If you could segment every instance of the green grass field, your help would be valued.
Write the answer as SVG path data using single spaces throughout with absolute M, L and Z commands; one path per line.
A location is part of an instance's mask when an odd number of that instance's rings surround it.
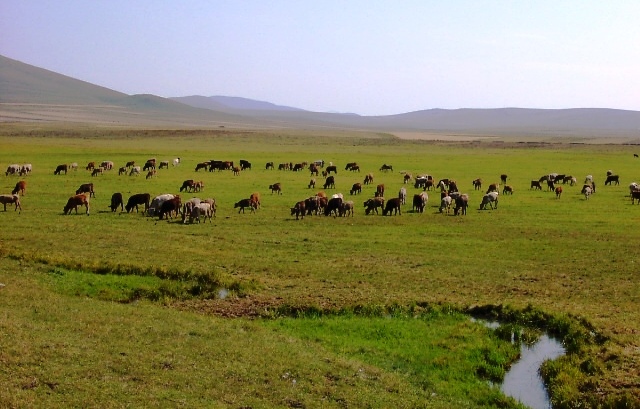
M 107 404 L 95 406 L 165 406 L 264 407 L 504 407 L 515 403 L 499 395 L 480 375 L 467 378 L 455 374 L 501 373 L 516 353 L 460 314 L 472 308 L 489 311 L 503 319 L 545 328 L 565 338 L 571 353 L 545 368 L 556 408 L 578 406 L 638 407 L 640 398 L 639 207 L 628 198 L 628 184 L 640 180 L 639 163 L 632 146 L 401 141 L 384 134 L 0 128 L 0 169 L 12 163 L 33 163 L 34 174 L 21 178 L 27 181 L 22 213 L 0 209 L 1 406 L 90 407 L 93 396 Z M 177 193 L 184 179 L 203 180 L 206 188 L 196 196 L 218 201 L 217 216 L 211 224 L 187 225 L 107 209 L 112 193 Z M 468 215 L 457 217 L 438 213 L 439 193 L 432 191 L 425 214 L 411 212 L 411 204 L 404 205 L 402 216 L 365 215 L 362 201 L 373 196 L 376 184 L 384 183 L 388 199 L 404 185 L 411 197 L 420 190 L 404 184 L 401 171 L 454 179 L 471 200 Z M 308 189 L 310 173 L 265 170 L 265 162 L 310 162 L 318 158 L 337 165 L 336 190 L 356 203 L 354 218 L 307 217 L 296 222 L 288 208 L 321 189 Z M 90 161 L 114 160 L 116 167 L 134 159 L 138 165 L 153 156 L 160 160 L 183 159 L 180 166 L 159 170 L 154 178 L 118 176 L 117 170 L 93 178 L 83 167 Z M 482 193 L 473 190 L 472 179 L 483 178 L 486 186 L 508 173 L 514 196 L 501 196 L 497 210 L 478 210 Z M 552 171 L 577 176 L 579 186 L 566 186 L 558 201 L 552 192 L 529 190 L 530 181 Z M 62 215 L 62 207 L 80 184 L 94 182 L 96 198 L 91 200 L 91 215 Z M 213 159 L 250 161 L 254 167 L 234 177 L 231 172 L 195 172 L 196 163 Z M 390 310 L 396 326 L 369 347 L 357 328 L 374 328 Z M 256 214 L 238 214 L 232 205 L 253 192 L 261 192 L 262 206 Z M 450 353 L 423 357 L 410 334 L 423 334 Z M 580 194 L 581 182 L 592 173 L 598 190 L 588 201 Z M 349 197 L 349 187 L 374 173 L 374 184 L 364 187 L 362 195 Z M 81 168 L 66 175 L 52 175 L 57 164 L 77 162 Z M 0 175 L 0 193 L 10 193 L 19 177 Z M 606 170 L 620 174 L 620 186 L 604 186 Z M 406 352 L 395 352 L 386 343 L 407 340 Z M 267 186 L 282 182 L 283 195 L 272 195 Z M 360 174 L 343 170 L 347 162 L 358 162 Z M 393 164 L 394 172 L 379 172 L 382 163 Z M 334 336 L 343 335 L 353 328 L 353 336 L 339 342 Z

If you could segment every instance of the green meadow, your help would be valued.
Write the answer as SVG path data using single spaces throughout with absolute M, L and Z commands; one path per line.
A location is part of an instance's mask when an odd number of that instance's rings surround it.
M 12 163 L 33 163 L 33 174 L 24 177 L 0 175 L 0 194 L 10 193 L 18 179 L 28 181 L 21 212 L 0 209 L 0 363 L 0 407 L 518 407 L 517 403 L 501 394 L 497 386 L 520 349 L 507 338 L 470 320 L 470 313 L 502 321 L 534 335 L 546 330 L 564 341 L 567 355 L 542 367 L 554 407 L 640 407 L 640 283 L 636 261 L 640 260 L 640 205 L 631 205 L 628 184 L 640 180 L 640 159 L 633 157 L 635 146 L 556 143 L 406 141 L 384 134 L 318 131 L 159 130 L 23 127 L 4 125 L 0 130 L 0 169 Z M 212 223 L 190 224 L 108 209 L 112 193 L 121 192 L 125 199 L 135 193 L 176 193 L 187 178 L 205 182 L 201 193 L 181 193 L 182 199 L 215 197 L 219 207 Z M 296 221 L 289 211 L 294 204 L 322 190 L 323 177 L 309 190 L 310 172 L 277 171 L 278 164 L 318 160 L 337 164 L 336 189 L 357 208 L 353 217 L 308 216 Z M 402 172 L 455 179 L 461 191 L 471 195 L 467 216 L 439 213 L 439 192 L 431 190 L 425 213 L 412 212 L 413 183 L 404 185 Z M 117 168 L 94 178 L 85 168 L 88 161 L 113 161 L 118 168 L 131 160 L 142 166 L 146 159 L 170 160 L 181 157 L 181 165 L 158 170 L 156 177 L 118 175 Z M 409 197 L 399 216 L 365 215 L 363 204 L 382 182 L 388 199 L 405 186 Z M 478 210 L 483 192 L 473 190 L 472 180 L 482 177 L 484 190 L 505 172 L 515 194 L 500 197 L 497 210 Z M 90 214 L 61 214 L 66 201 L 82 183 L 95 184 Z M 552 172 L 576 176 L 577 186 L 564 185 L 560 200 L 553 192 L 528 189 L 531 181 Z M 211 160 L 250 161 L 253 169 L 239 173 L 194 171 L 196 163 Z M 256 213 L 239 214 L 233 203 L 259 191 L 262 205 Z M 597 191 L 588 201 L 580 192 L 585 175 L 593 175 Z M 353 183 L 362 182 L 366 173 L 374 174 L 374 183 L 355 196 L 348 195 Z M 78 162 L 78 170 L 54 176 L 56 165 Z M 607 169 L 621 176 L 619 186 L 604 186 Z M 361 173 L 344 171 L 347 162 L 358 162 Z M 272 194 L 267 187 L 279 181 L 283 195 Z M 393 172 L 380 172 L 382 163 L 393 165 Z M 276 170 L 265 170 L 266 162 L 274 162 Z

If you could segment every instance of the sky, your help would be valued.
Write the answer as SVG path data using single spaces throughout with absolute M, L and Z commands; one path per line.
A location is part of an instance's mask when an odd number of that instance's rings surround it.
M 0 55 L 128 94 L 153 94 L 164 97 L 224 95 L 248 98 L 320 112 L 345 112 L 363 115 L 389 115 L 434 108 L 494 108 L 511 107 L 555 109 L 591 107 L 640 110 L 640 1 L 636 0 L 512 0 L 508 1 L 462 0 L 315 0 L 175 0 L 1 0 L 0 5 Z

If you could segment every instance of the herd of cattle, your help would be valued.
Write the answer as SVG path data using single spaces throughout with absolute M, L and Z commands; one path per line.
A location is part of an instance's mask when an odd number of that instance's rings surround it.
M 403 170 L 403 184 L 396 197 L 385 199 L 385 184 L 378 184 L 373 197 L 363 201 L 365 214 L 402 215 L 402 206 L 407 203 L 407 189 L 403 186 L 413 181 L 414 188 L 423 190 L 413 195 L 412 212 L 424 213 L 429 200 L 428 191 L 439 189 L 439 212 L 449 214 L 453 207 L 453 215 L 466 215 L 469 204 L 469 194 L 461 193 L 455 180 L 446 178 L 437 181 L 430 175 L 419 175 L 415 177 Z M 149 193 L 135 194 L 129 197 L 125 207 L 123 195 L 119 192 L 112 195 L 110 207 L 113 213 L 119 209 L 128 213 L 143 207 L 143 212 L 149 216 L 157 216 L 160 220 L 181 217 L 183 223 L 211 219 L 216 216 L 217 204 L 214 198 L 201 199 L 193 198 L 183 202 L 181 196 L 167 193 L 152 198 Z M 338 217 L 354 216 L 355 201 L 347 200 L 341 192 L 328 196 L 323 190 L 305 199 L 298 201 L 289 209 L 296 219 L 311 215 L 321 215 Z M 309 163 L 279 163 L 278 170 L 298 172 L 308 170 L 312 176 L 307 188 L 316 188 L 316 179 L 321 173 L 325 180 L 323 189 L 335 189 L 338 167 L 329 161 L 327 167 L 322 159 Z M 570 175 L 551 173 L 531 181 L 530 189 L 543 190 L 544 185 L 560 199 L 564 185 L 577 185 L 577 178 Z M 142 167 L 131 161 L 117 171 L 119 175 L 137 176 L 147 171 L 147 178 L 156 176 L 156 164 L 161 169 L 180 165 L 180 158 L 158 162 L 153 158 L 145 161 Z M 93 182 L 81 185 L 69 199 L 63 209 L 63 214 L 78 213 L 78 207 L 85 207 L 86 215 L 90 214 L 90 199 L 95 196 Z M 500 193 L 499 189 L 502 184 L 502 195 L 512 195 L 515 189 L 507 183 L 507 174 L 501 174 L 499 183 L 491 183 L 482 197 L 479 209 L 497 209 Z M 231 161 L 212 160 L 198 163 L 195 167 L 195 173 L 204 170 L 211 172 L 230 170 L 235 175 L 252 168 L 251 162 L 240 160 L 238 167 Z M 5 206 L 13 204 L 16 210 L 22 210 L 20 196 L 25 194 L 27 180 L 19 180 L 11 194 L 0 195 L 0 202 Z M 233 207 L 243 214 L 247 208 L 254 214 L 260 207 L 260 192 L 254 192 L 250 196 L 235 203 Z M 90 161 L 85 168 L 95 177 L 115 168 L 113 161 L 104 161 L 99 164 Z M 34 170 L 31 164 L 10 164 L 4 175 L 28 176 Z M 362 183 L 354 183 L 349 191 L 350 196 L 361 194 L 364 186 L 373 184 L 374 178 L 373 173 L 367 173 Z M 183 182 L 179 192 L 200 192 L 204 187 L 204 182 L 190 179 Z M 592 175 L 585 178 L 581 192 L 587 201 L 596 190 Z M 77 171 L 78 163 L 57 165 L 53 175 L 66 174 L 69 170 Z M 640 186 L 634 182 L 629 187 L 632 204 L 640 200 Z M 608 170 L 605 185 L 620 184 L 618 175 Z M 345 171 L 360 172 L 361 168 L 356 162 L 346 163 Z M 269 184 L 270 193 L 282 194 L 282 183 Z M 483 181 L 479 178 L 472 181 L 473 189 L 483 191 Z M 380 167 L 379 172 L 393 172 L 393 167 L 385 163 Z M 265 170 L 275 170 L 274 162 L 266 162 Z

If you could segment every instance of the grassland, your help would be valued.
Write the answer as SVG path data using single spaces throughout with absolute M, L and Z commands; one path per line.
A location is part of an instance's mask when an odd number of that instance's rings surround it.
M 4 304 L 1 318 L 4 401 L 6 406 L 86 406 L 90 396 L 97 393 L 92 381 L 109 384 L 98 396 L 111 407 L 149 402 L 149 406 L 220 406 L 477 407 L 513 405 L 493 394 L 487 384 L 481 398 L 472 399 L 473 381 L 460 381 L 461 387 L 436 386 L 425 370 L 408 355 L 386 364 L 379 356 L 397 356 L 379 345 L 355 355 L 327 339 L 326 334 L 361 327 L 357 311 L 380 311 L 367 319 L 373 328 L 378 316 L 397 310 L 401 328 L 388 328 L 396 339 L 407 339 L 412 315 L 443 329 L 439 342 L 457 352 L 456 335 L 478 332 L 456 314 L 476 307 L 507 319 L 545 327 L 563 336 L 572 353 L 546 368 L 556 407 L 637 405 L 640 398 L 639 283 L 637 270 L 640 206 L 631 206 L 627 185 L 640 177 L 632 146 L 551 144 L 402 141 L 383 134 L 233 131 L 142 131 L 138 130 L 7 128 L 0 135 L 0 164 L 33 163 L 21 214 L 0 211 L 3 229 L 0 302 Z M 296 222 L 288 208 L 315 192 L 307 188 L 310 174 L 264 170 L 265 162 L 298 162 L 322 159 L 338 164 L 337 192 L 345 193 L 369 171 L 393 196 L 403 184 L 401 171 L 453 178 L 471 197 L 471 207 L 466 217 L 439 214 L 437 194 L 432 192 L 426 213 L 412 213 L 408 204 L 400 217 L 365 216 L 361 202 L 373 195 L 374 187 L 366 187 L 356 201 L 354 218 L 309 217 Z M 204 197 L 215 197 L 220 207 L 212 224 L 190 225 L 147 218 L 139 214 L 113 213 L 107 208 L 112 193 L 176 193 L 185 178 L 205 181 Z M 181 166 L 160 171 L 157 178 L 118 176 L 115 171 L 93 178 L 82 168 L 89 161 L 113 160 L 119 167 L 131 159 L 139 163 L 152 156 L 164 161 L 180 156 Z M 595 176 L 598 192 L 588 201 L 579 194 L 580 186 L 566 187 L 560 201 L 550 192 L 529 190 L 529 182 L 548 172 Z M 477 211 L 481 193 L 472 191 L 472 179 L 498 182 L 500 173 L 507 173 L 516 194 L 500 198 L 498 210 Z M 318 321 L 287 325 L 248 318 L 306 315 L 313 311 L 330 323 L 331 312 L 350 317 L 341 329 L 305 336 Z M 82 182 L 97 185 L 90 216 L 62 216 L 62 206 Z M 211 159 L 251 161 L 254 168 L 235 177 L 230 172 L 194 173 L 195 163 Z M 238 214 L 232 205 L 256 190 L 262 193 L 262 208 L 255 214 Z M 459 354 L 477 370 L 473 349 L 492 336 L 484 332 Z M 81 170 L 54 177 L 56 164 L 78 162 Z M 621 175 L 621 186 L 602 186 L 608 168 Z M 0 189 L 8 194 L 19 177 L 1 177 Z M 503 369 L 514 352 L 503 352 L 492 364 Z M 363 173 L 344 172 L 344 164 L 357 160 Z M 283 184 L 283 196 L 269 194 L 268 184 Z M 353 378 L 364 366 L 376 376 Z M 302 388 L 288 390 L 291 373 Z M 393 164 L 394 172 L 378 172 L 382 163 Z M 505 347 L 498 343 L 483 350 L 498 351 Z M 470 372 L 443 365 L 453 373 Z M 429 362 L 453 359 L 446 354 Z M 165 339 L 180 344 L 179 353 Z M 410 197 L 418 191 L 407 185 Z

